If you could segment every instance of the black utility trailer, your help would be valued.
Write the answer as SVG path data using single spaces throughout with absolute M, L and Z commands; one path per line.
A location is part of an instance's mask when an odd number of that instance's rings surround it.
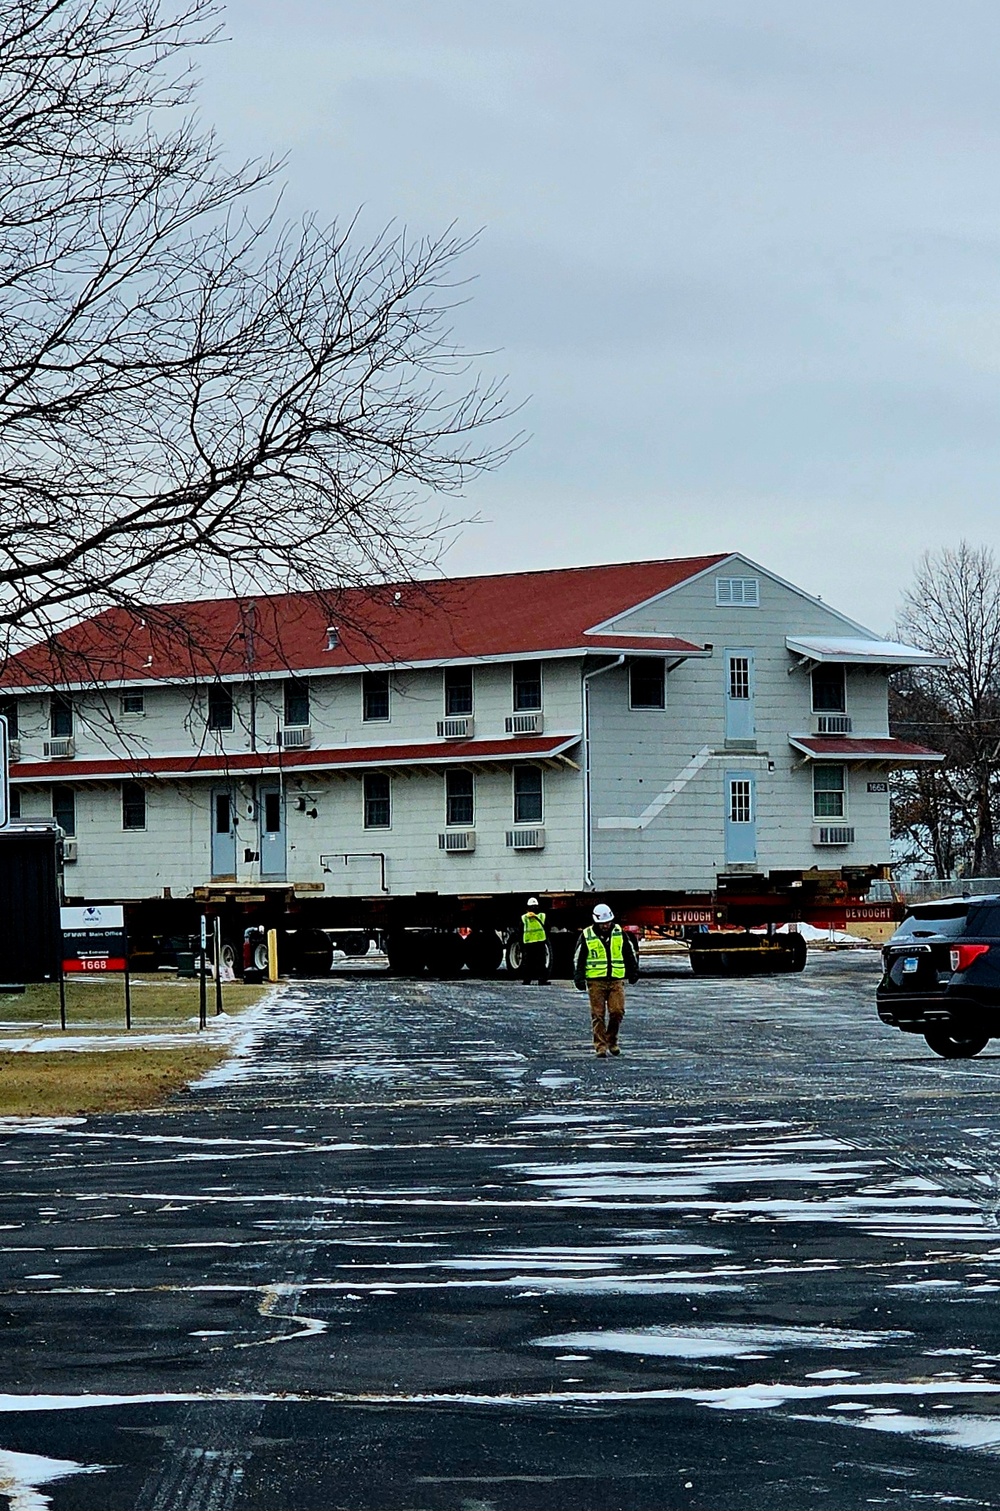
M 0 828 L 0 987 L 55 980 L 59 977 L 60 931 L 59 867 L 61 835 L 57 828 L 41 824 Z

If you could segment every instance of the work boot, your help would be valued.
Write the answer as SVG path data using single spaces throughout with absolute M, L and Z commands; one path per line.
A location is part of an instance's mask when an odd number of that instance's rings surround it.
M 607 1057 L 607 1050 L 604 1048 L 597 1048 L 595 1052 L 598 1057 Z
M 621 1054 L 620 1048 L 616 1045 L 609 1045 L 609 1053 L 614 1056 L 617 1056 Z

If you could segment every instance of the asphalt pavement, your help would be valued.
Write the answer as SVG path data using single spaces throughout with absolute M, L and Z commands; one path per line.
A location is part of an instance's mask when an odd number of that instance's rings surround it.
M 293 986 L 246 1017 L 238 1056 L 159 1112 L 0 1127 L 0 1489 L 13 1511 L 569 1511 L 996 1506 L 1000 1452 L 1000 1053 L 947 1063 L 875 1018 L 876 954 L 814 956 L 801 976 L 710 982 L 669 966 L 630 989 L 620 1060 L 592 1056 L 585 1000 L 568 985 L 398 980 L 370 972 Z

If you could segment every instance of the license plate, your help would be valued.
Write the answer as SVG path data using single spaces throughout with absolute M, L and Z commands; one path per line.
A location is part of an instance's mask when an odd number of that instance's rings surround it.
M 917 957 L 905 957 L 902 966 L 903 973 L 915 973 L 918 969 L 918 961 Z

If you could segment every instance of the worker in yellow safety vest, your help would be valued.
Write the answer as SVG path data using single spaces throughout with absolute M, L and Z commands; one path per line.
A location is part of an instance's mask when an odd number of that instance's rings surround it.
M 527 901 L 527 909 L 521 918 L 522 928 L 521 978 L 523 985 L 529 985 L 534 978 L 541 985 L 547 985 L 549 965 L 546 925 L 546 913 L 537 911 L 540 903 L 536 897 L 530 897 Z
M 594 1050 L 599 1057 L 620 1054 L 618 1040 L 621 1023 L 625 1013 L 625 982 L 638 980 L 638 957 L 633 941 L 615 921 L 613 912 L 607 904 L 601 903 L 593 909 L 593 925 L 583 930 L 578 943 L 574 961 L 574 982 L 578 989 L 587 991 L 590 1003 Z

